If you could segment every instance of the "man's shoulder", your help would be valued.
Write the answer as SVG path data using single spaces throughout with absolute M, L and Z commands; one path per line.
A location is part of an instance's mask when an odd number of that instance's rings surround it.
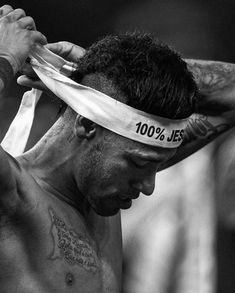
M 23 189 L 27 188 L 28 185 L 36 185 L 36 181 L 34 180 L 32 175 L 28 169 L 22 162 L 20 158 L 19 159 L 17 158 L 12 157 L 11 155 L 7 153 L 7 155 L 9 163 L 11 169 L 11 173 L 14 178 L 16 192 L 20 193 L 23 187 Z
M 10 213 L 11 214 L 16 212 L 16 211 L 20 212 L 24 209 L 30 209 L 35 203 L 37 198 L 41 193 L 40 188 L 36 181 L 32 175 L 22 163 L 21 160 L 13 157 L 7 153 L 8 160 L 11 171 L 11 178 L 14 183 L 13 187 L 9 189 L 0 189 L 0 214 L 4 212 L 6 215 Z

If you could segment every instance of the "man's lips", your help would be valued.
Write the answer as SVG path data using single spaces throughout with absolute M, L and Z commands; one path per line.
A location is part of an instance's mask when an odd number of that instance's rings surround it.
M 132 199 L 128 198 L 125 199 L 119 198 L 119 204 L 121 209 L 127 209 L 131 207 L 132 203 Z
M 137 194 L 131 194 L 133 195 L 128 194 L 124 194 L 120 195 L 120 193 L 117 198 L 118 198 L 118 202 L 121 209 L 126 209 L 130 208 L 132 204 L 132 200 L 135 199 L 137 199 L 139 197 L 140 193 L 135 193 Z
M 130 200 L 137 199 L 138 198 L 140 194 L 138 193 L 139 194 L 127 195 L 121 195 L 118 197 L 122 200 Z
M 131 198 L 133 199 L 137 199 L 139 197 L 140 193 L 137 194 L 132 196 Z

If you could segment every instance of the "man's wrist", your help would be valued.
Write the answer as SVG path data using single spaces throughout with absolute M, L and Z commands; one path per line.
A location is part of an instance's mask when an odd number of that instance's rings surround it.
M 13 78 L 14 76 L 14 71 L 10 62 L 4 57 L 3 58 L 0 54 L 0 91 L 1 91 L 6 88 Z
M 1 52 L 1 49 L 0 51 L 0 57 L 2 57 L 6 59 L 7 59 L 7 60 L 10 64 L 13 70 L 13 72 L 15 75 L 18 71 L 20 66 L 19 65 L 14 56 L 10 54 L 8 54 Z

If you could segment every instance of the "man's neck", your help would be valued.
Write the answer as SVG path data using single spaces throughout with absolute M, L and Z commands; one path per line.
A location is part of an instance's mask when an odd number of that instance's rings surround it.
M 36 181 L 43 189 L 71 205 L 79 209 L 84 209 L 84 198 L 79 190 L 77 183 L 74 176 L 74 166 L 75 156 L 78 157 L 78 148 L 75 142 L 68 141 L 64 135 L 51 135 L 50 132 L 42 138 L 32 149 L 24 154 L 19 160 L 24 168 L 33 176 Z

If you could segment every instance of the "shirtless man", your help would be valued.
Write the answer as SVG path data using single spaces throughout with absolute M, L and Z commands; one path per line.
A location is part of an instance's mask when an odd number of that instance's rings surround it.
M 170 49 L 155 42 L 149 36 L 127 35 L 118 37 L 109 37 L 92 46 L 81 59 L 77 60 L 74 50 L 80 53 L 78 48 L 60 43 L 54 46 L 54 51 L 79 62 L 79 73 L 74 75 L 76 81 L 96 89 L 133 107 L 149 113 L 174 119 L 180 119 L 190 116 L 194 110 L 194 103 L 198 111 L 205 114 L 211 112 L 212 116 L 195 115 L 191 117 L 184 144 L 178 148 L 153 147 L 118 135 L 75 113 L 71 108 L 67 107 L 60 118 L 32 150 L 15 159 L 1 149 L 0 154 L 0 232 L 0 288 L 3 293 L 79 292 L 116 293 L 121 291 L 122 244 L 119 208 L 130 208 L 132 199 L 138 198 L 140 193 L 150 196 L 155 186 L 155 176 L 158 171 L 185 157 L 234 125 L 233 113 L 234 81 L 234 66 L 229 64 L 188 60 L 189 67 L 193 72 L 203 95 L 197 100 L 197 88 L 183 61 Z M 36 42 L 45 43 L 45 39 L 40 33 L 33 31 L 35 27 L 31 18 L 27 23 L 24 11 L 14 10 L 9 6 L 2 6 L 0 10 L 0 41 L 1 55 L 11 63 L 6 63 L 1 58 L 0 87 L 4 88 L 13 75 L 8 64 L 13 64 L 14 73 L 20 68 Z M 219 116 L 216 116 L 220 107 L 224 107 Z

